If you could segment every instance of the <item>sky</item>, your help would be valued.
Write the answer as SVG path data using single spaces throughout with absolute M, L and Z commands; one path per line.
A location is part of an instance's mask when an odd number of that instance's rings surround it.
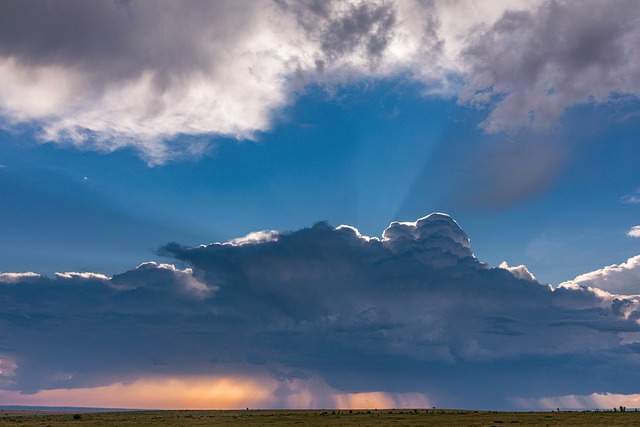
M 8 0 L 0 8 L 0 404 L 152 408 L 346 408 L 425 407 L 516 409 L 640 407 L 640 4 L 636 1 L 290 1 L 155 1 Z

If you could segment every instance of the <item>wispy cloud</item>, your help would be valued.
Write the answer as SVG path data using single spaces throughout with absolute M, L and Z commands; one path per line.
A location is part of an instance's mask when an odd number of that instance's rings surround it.
M 624 196 L 620 199 L 622 203 L 629 204 L 640 204 L 640 189 L 637 189 L 636 191 L 630 194 Z

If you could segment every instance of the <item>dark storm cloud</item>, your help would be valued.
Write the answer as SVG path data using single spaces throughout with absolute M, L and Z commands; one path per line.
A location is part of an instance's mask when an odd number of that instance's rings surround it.
M 0 298 L 3 308 L 0 320 L 0 346 L 5 364 L 14 363 L 15 368 L 1 379 L 4 388 L 31 392 L 40 389 L 102 385 L 156 374 L 175 375 L 226 373 L 261 370 L 285 382 L 320 377 L 333 389 L 354 391 L 425 392 L 449 404 L 504 406 L 509 398 L 604 392 L 632 393 L 638 378 L 633 372 L 637 349 L 623 337 L 638 333 L 639 303 L 636 297 L 614 296 L 599 290 L 576 285 L 552 289 L 536 282 L 523 268 L 492 268 L 478 261 L 471 252 L 468 237 L 449 216 L 434 213 L 414 223 L 392 223 L 380 239 L 364 237 L 351 227 L 332 228 L 324 222 L 295 232 L 254 233 L 245 238 L 191 248 L 170 243 L 162 251 L 191 266 L 183 271 L 166 264 L 147 263 L 112 278 L 86 273 L 67 273 L 48 278 L 32 274 L 0 274 Z M 614 374 L 595 379 L 590 374 L 594 364 Z M 468 384 L 487 384 L 482 394 Z M 623 381 L 614 373 L 625 371 Z
M 364 45 L 367 56 L 378 57 L 384 52 L 390 37 L 388 33 L 396 23 L 395 15 L 390 4 L 373 5 L 365 3 L 352 6 L 350 12 L 330 22 L 324 30 L 325 34 L 321 45 L 322 49 L 330 58 L 353 50 L 359 44 Z
M 391 32 L 397 23 L 396 10 L 391 2 L 368 2 L 354 3 L 334 1 L 320 1 L 294 2 L 278 1 L 283 11 L 293 13 L 301 27 L 312 37 L 320 40 L 320 50 L 328 60 L 335 60 L 346 54 L 356 54 L 375 58 L 382 55 L 392 35 Z
M 640 90 L 640 69 L 637 57 L 640 35 L 637 29 L 640 21 L 640 3 L 633 1 L 618 0 L 608 4 L 596 1 L 576 2 L 549 1 L 530 11 L 506 11 L 493 25 L 480 27 L 470 34 L 468 45 L 464 48 L 462 57 L 469 66 L 469 83 L 461 98 L 473 104 L 489 105 L 494 107 L 485 123 L 486 129 L 491 132 L 518 128 L 525 125 L 541 128 L 549 127 L 570 106 L 582 103 L 605 102 L 612 94 L 629 93 L 637 96 Z

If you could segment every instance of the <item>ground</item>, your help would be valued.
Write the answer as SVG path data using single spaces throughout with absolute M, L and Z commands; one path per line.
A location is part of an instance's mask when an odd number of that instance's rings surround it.
M 75 426 L 81 427 L 88 426 L 120 427 L 139 426 L 274 426 L 352 426 L 356 427 L 395 426 L 403 427 L 424 426 L 466 426 L 481 427 L 514 425 L 531 426 L 640 426 L 640 412 L 612 412 L 594 411 L 574 412 L 570 411 L 556 412 L 514 412 L 470 411 L 422 409 L 410 410 L 403 410 L 277 410 L 207 411 L 151 411 L 129 412 L 64 412 L 0 410 L 0 427 L 9 426 L 35 426 L 42 427 Z

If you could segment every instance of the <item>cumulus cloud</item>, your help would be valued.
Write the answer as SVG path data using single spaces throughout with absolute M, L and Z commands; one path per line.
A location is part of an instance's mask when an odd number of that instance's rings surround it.
M 124 146 L 134 146 L 150 163 L 157 163 L 176 155 L 197 153 L 204 148 L 195 141 L 179 148 L 166 142 L 180 134 L 197 135 L 210 133 L 248 138 L 256 131 L 268 128 L 273 108 L 287 103 L 285 81 L 294 70 L 295 52 L 289 40 L 278 41 L 278 31 L 290 34 L 287 22 L 277 18 L 277 7 L 271 3 L 244 2 L 222 3 L 200 2 L 189 7 L 173 3 L 127 2 L 125 8 L 122 3 L 108 2 L 94 6 L 78 2 L 54 2 L 44 7 L 30 3 L 10 2 L 3 7 L 0 41 L 0 111 L 12 122 L 35 121 L 41 124 L 43 139 L 62 142 L 109 151 Z
M 516 277 L 516 278 L 533 282 L 536 282 L 537 280 L 533 274 L 529 271 L 525 265 L 521 265 L 512 267 L 509 266 L 506 261 L 503 261 L 498 267 L 508 271 Z
M 633 368 L 640 346 L 640 302 L 636 296 L 617 296 L 581 282 L 556 288 L 539 284 L 524 266 L 493 268 L 474 258 L 468 236 L 450 216 L 436 213 L 412 222 L 394 222 L 378 237 L 363 236 L 353 226 L 332 227 L 322 222 L 298 231 L 261 232 L 228 242 L 189 247 L 173 243 L 162 248 L 162 253 L 189 267 L 182 270 L 170 264 L 144 263 L 132 270 L 110 277 L 87 273 L 64 273 L 51 278 L 32 274 L 13 275 L 0 286 L 0 355 L 8 373 L 1 377 L 5 396 L 15 400 L 18 392 L 46 398 L 75 395 L 73 391 L 99 387 L 130 393 L 161 381 L 186 387 L 194 377 L 208 378 L 213 385 L 227 378 L 253 378 L 238 396 L 258 384 L 267 406 L 355 406 L 374 401 L 395 406 L 418 402 L 440 406 L 513 407 L 512 398 L 533 399 L 542 396 L 585 395 L 593 393 L 633 393 L 638 379 Z M 590 373 L 594 364 L 611 373 L 594 381 Z M 622 270 L 635 270 L 636 259 L 623 265 Z
M 595 271 L 583 274 L 570 281 L 565 282 L 559 285 L 565 287 L 578 286 L 598 288 L 616 294 L 630 294 L 635 295 L 640 294 L 640 255 L 628 259 L 625 263 L 611 265 Z
M 568 108 L 579 103 L 608 102 L 611 96 L 622 94 L 638 95 L 639 4 L 634 1 L 618 0 L 613 8 L 596 1 L 576 2 L 498 2 L 346 1 L 258 1 L 174 3 L 138 0 L 90 5 L 80 0 L 50 2 L 44 7 L 31 1 L 12 0 L 4 3 L 0 21 L 0 113 L 4 126 L 35 124 L 42 139 L 106 152 L 129 145 L 152 165 L 180 156 L 198 155 L 207 149 L 205 135 L 223 135 L 238 138 L 253 138 L 257 132 L 269 129 L 279 109 L 295 100 L 296 93 L 309 84 L 333 85 L 352 82 L 362 77 L 384 78 L 403 75 L 423 84 L 425 93 L 455 96 L 465 105 L 489 109 L 484 129 L 491 132 L 524 127 L 546 128 Z
M 639 238 L 640 236 L 640 226 L 633 226 L 627 233 L 628 236 L 630 237 L 634 237 Z
M 154 262 L 147 262 L 138 266 L 133 270 L 114 276 L 110 279 L 110 284 L 126 289 L 139 289 L 143 288 L 152 289 L 160 288 L 164 292 L 170 291 L 179 293 L 186 297 L 194 297 L 200 299 L 204 298 L 211 293 L 215 291 L 215 287 L 210 287 L 200 281 L 193 276 L 193 271 L 189 268 L 181 270 L 170 264 L 158 264 Z

